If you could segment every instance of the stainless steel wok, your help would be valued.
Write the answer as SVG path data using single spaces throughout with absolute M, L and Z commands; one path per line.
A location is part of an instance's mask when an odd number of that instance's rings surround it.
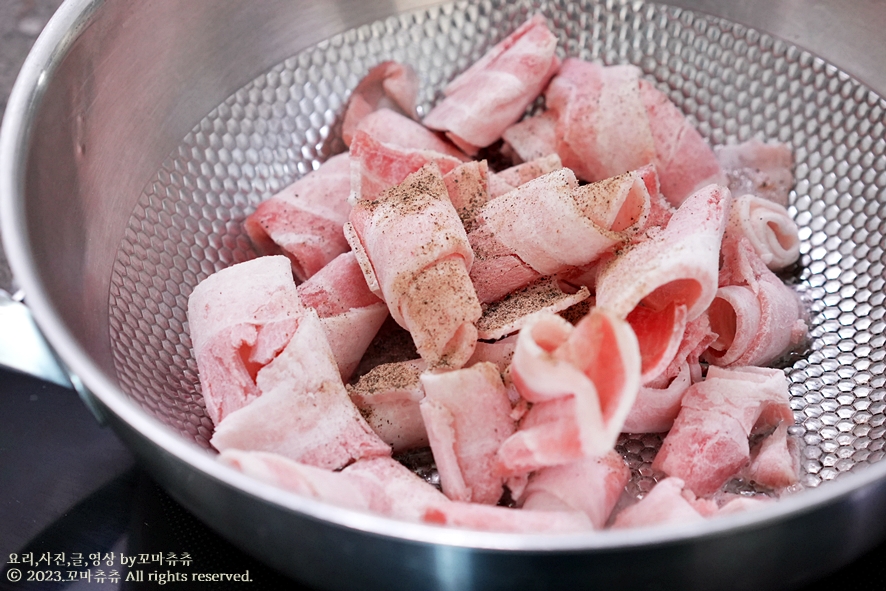
M 73 383 L 178 500 L 234 543 L 280 570 L 315 586 L 332 589 L 787 589 L 846 563 L 886 536 L 886 491 L 884 375 L 884 253 L 886 238 L 886 46 L 879 38 L 886 22 L 886 5 L 870 0 L 847 4 L 832 0 L 681 1 L 679 7 L 633 2 L 487 2 L 447 4 L 416 0 L 367 1 L 71 0 L 63 5 L 34 46 L 11 96 L 0 136 L 0 186 L 3 237 L 12 268 L 45 335 L 75 376 Z M 411 62 L 423 77 L 422 106 L 429 106 L 443 83 L 536 9 L 548 16 L 569 55 L 640 64 L 716 144 L 756 137 L 789 142 L 798 158 L 792 208 L 803 231 L 803 266 L 794 278 L 811 307 L 813 346 L 787 366 L 803 454 L 803 490 L 764 509 L 697 524 L 577 535 L 523 535 L 482 533 L 399 522 L 323 504 L 260 484 L 215 462 L 207 443 L 212 425 L 203 414 L 184 313 L 187 294 L 208 273 L 253 255 L 239 223 L 255 204 L 343 147 L 335 132 L 348 92 L 372 64 L 391 58 Z M 642 440 L 622 447 L 635 468 L 647 458 Z

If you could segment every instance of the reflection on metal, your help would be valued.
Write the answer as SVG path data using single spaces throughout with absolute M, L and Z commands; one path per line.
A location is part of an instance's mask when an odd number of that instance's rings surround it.
M 29 310 L 17 297 L 12 296 L 0 289 L 0 365 L 70 388 L 72 384 L 66 372 L 36 326 Z

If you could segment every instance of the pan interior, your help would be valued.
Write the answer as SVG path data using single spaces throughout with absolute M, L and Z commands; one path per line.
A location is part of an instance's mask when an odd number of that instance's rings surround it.
M 208 447 L 213 427 L 204 410 L 186 320 L 187 298 L 196 284 L 213 272 L 255 256 L 241 222 L 262 201 L 345 148 L 339 136 L 340 120 L 350 91 L 373 64 L 392 59 L 413 65 L 422 80 L 418 109 L 424 113 L 439 98 L 442 86 L 533 13 L 542 12 L 560 38 L 560 55 L 635 65 L 679 106 L 713 146 L 753 139 L 785 141 L 794 151 L 796 184 L 790 195 L 790 210 L 801 230 L 801 261 L 788 278 L 808 304 L 811 335 L 808 349 L 784 361 L 796 423 L 791 429 L 801 445 L 801 486 L 811 488 L 884 457 L 884 379 L 884 256 L 886 225 L 886 101 L 853 78 L 805 50 L 751 28 L 685 10 L 652 4 L 590 1 L 513 2 L 490 0 L 479 3 L 456 3 L 396 16 L 339 34 L 288 59 L 255 78 L 206 115 L 161 165 L 132 212 L 112 270 L 110 297 L 110 337 L 117 374 L 123 390 L 144 409 L 201 446 Z M 662 436 L 623 436 L 618 447 L 633 469 L 632 492 L 641 495 L 656 482 L 650 466 Z

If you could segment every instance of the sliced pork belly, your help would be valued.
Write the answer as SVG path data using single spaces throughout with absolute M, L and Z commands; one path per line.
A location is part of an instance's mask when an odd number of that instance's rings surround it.
M 731 197 L 727 188 L 711 185 L 689 197 L 673 215 L 665 228 L 620 254 L 597 276 L 597 305 L 636 325 L 644 361 L 643 372 L 644 383 L 653 380 L 669 365 L 679 347 L 685 325 L 702 314 L 716 296 L 719 272 L 719 251 Z
M 504 507 L 461 502 L 452 502 L 428 508 L 423 516 L 426 523 L 484 531 L 523 533 L 561 533 L 591 531 L 595 528 L 585 514 L 579 511 L 539 511 L 515 509 Z
M 210 442 L 218 450 L 234 449 L 274 452 L 299 462 L 327 469 L 338 469 L 360 458 L 390 455 L 392 449 L 372 431 L 351 401 L 343 384 L 321 322 L 315 311 L 310 308 L 304 312 L 290 341 L 274 360 L 258 371 L 256 382 L 260 395 L 249 404 L 227 415 L 218 425 Z
M 587 515 L 595 529 L 603 529 L 630 478 L 630 470 L 617 452 L 611 451 L 600 457 L 587 458 L 574 463 L 541 469 L 530 476 L 528 483 L 518 502 L 524 510 L 551 511 L 581 511 Z
M 471 231 L 475 224 L 476 215 L 490 199 L 488 185 L 490 178 L 487 160 L 467 162 L 456 167 L 443 177 L 451 203 L 455 208 L 467 232 Z
M 376 486 L 383 491 L 384 506 L 371 508 L 377 512 L 394 518 L 417 522 L 423 520 L 428 507 L 437 507 L 448 504 L 447 498 L 438 490 L 392 458 L 380 457 L 359 460 L 341 471 L 342 475 L 363 480 Z
M 389 314 L 385 303 L 369 290 L 355 255 L 351 251 L 340 255 L 297 288 L 302 303 L 315 309 L 320 317 L 342 378 L 346 382 L 356 368 L 368 347 Z
M 660 178 L 662 194 L 674 205 L 678 206 L 688 197 L 703 187 L 713 183 L 718 184 L 725 184 L 726 178 L 712 149 L 696 129 L 670 99 L 647 80 L 639 80 L 639 93 L 645 108 L 655 147 L 655 164 Z
M 727 283 L 720 288 L 708 312 L 712 332 L 718 335 L 702 357 L 709 363 L 720 366 L 766 365 L 779 358 L 802 342 L 807 333 L 804 310 L 795 291 L 772 273 L 745 239 L 724 245 L 724 269 L 721 275 L 721 283 Z
M 450 201 L 440 170 L 433 164 L 411 175 L 401 184 L 387 191 L 377 201 L 360 200 L 354 208 L 344 231 L 359 261 L 368 285 L 385 300 L 394 319 L 410 332 L 420 355 L 432 367 L 460 368 L 471 355 L 477 340 L 477 330 L 474 324 L 481 316 L 481 309 L 468 274 L 474 257 L 460 219 Z
M 555 152 L 547 155 L 515 165 L 499 172 L 491 174 L 489 180 L 489 188 L 490 198 L 494 198 L 543 175 L 563 168 L 560 158 Z
M 449 142 L 413 119 L 387 108 L 381 108 L 368 114 L 360 120 L 353 132 L 351 137 L 346 138 L 346 144 L 350 146 L 354 135 L 358 130 L 383 143 L 396 145 L 405 148 L 420 150 L 428 150 L 451 156 L 460 160 L 465 160 L 469 158 Z
M 744 473 L 745 477 L 761 485 L 778 490 L 784 489 L 799 482 L 800 463 L 799 450 L 796 440 L 788 436 L 789 421 L 783 421 L 778 424 L 773 433 L 767 436 L 761 443 L 758 450 L 754 450 L 751 461 Z
M 789 404 L 788 384 L 783 372 L 775 369 L 748 367 L 729 369 L 711 367 L 705 380 L 692 385 L 684 395 L 680 412 L 653 463 L 653 468 L 681 479 L 696 494 L 701 496 L 713 494 L 748 463 L 750 456 L 748 439 L 753 430 L 784 423 L 792 424 L 793 416 Z
M 561 317 L 550 313 L 538 313 L 521 329 L 510 370 L 511 378 L 521 395 L 533 405 L 525 415 L 517 432 L 502 445 L 498 453 L 501 464 L 510 475 L 529 472 L 541 467 L 562 464 L 606 453 L 613 447 L 638 392 L 640 358 L 636 339 L 629 325 L 596 307 L 574 327 Z
M 268 256 L 235 265 L 211 275 L 196 286 L 188 300 L 188 315 L 190 335 L 198 368 L 203 398 L 207 413 L 216 426 L 231 413 L 247 405 L 262 393 L 255 382 L 257 372 L 274 359 L 290 341 L 305 310 L 299 299 L 288 258 L 281 256 Z
M 794 184 L 793 165 L 793 155 L 789 146 L 778 142 L 762 142 L 756 138 L 737 145 L 719 146 L 714 151 L 726 175 L 729 188 L 737 195 L 752 194 L 771 201 L 784 207 L 788 206 L 789 193 Z
M 261 254 L 284 254 L 291 259 L 293 271 L 299 280 L 305 280 L 338 255 L 349 249 L 342 233 L 342 226 L 347 220 L 351 207 L 348 202 L 351 182 L 349 156 L 345 153 L 330 158 L 315 171 L 309 173 L 262 203 L 257 208 L 244 222 L 244 227 L 253 243 Z
M 481 148 L 488 146 L 498 140 L 506 129 L 520 119 L 526 109 L 540 94 L 559 66 L 559 60 L 555 54 L 557 39 L 549 30 L 543 16 L 537 14 L 496 45 L 470 67 L 449 83 L 444 89 L 445 98 L 424 119 L 424 124 L 430 128 L 446 132 L 450 139 L 466 153 L 473 155 Z
M 532 315 L 541 311 L 559 313 L 590 297 L 590 291 L 584 286 L 574 293 L 564 292 L 554 277 L 543 277 L 535 282 L 509 294 L 499 301 L 483 306 L 483 314 L 477 323 L 479 339 L 494 340 L 517 333 Z
M 503 151 L 510 151 L 517 162 L 529 162 L 557 152 L 558 145 L 556 128 L 557 122 L 557 114 L 553 111 L 545 111 L 537 115 L 525 119 L 509 127 L 503 132 L 502 137 L 505 143 Z
M 724 235 L 724 242 L 735 241 L 745 237 L 769 269 L 776 271 L 795 263 L 799 257 L 799 229 L 785 207 L 774 202 L 748 194 L 733 199 L 727 226 Z
M 352 205 L 360 200 L 375 200 L 386 190 L 403 182 L 409 174 L 416 172 L 429 163 L 435 163 L 444 175 L 461 164 L 458 158 L 430 150 L 406 148 L 397 145 L 381 142 L 358 128 L 351 145 L 350 154 L 350 194 L 348 198 Z
M 352 92 L 344 117 L 342 127 L 342 136 L 346 145 L 350 146 L 355 130 L 370 115 L 382 109 L 389 110 L 393 109 L 398 113 L 411 118 L 416 118 L 416 103 L 419 87 L 419 78 L 411 66 L 393 61 L 385 61 L 372 68 Z
M 492 342 L 478 342 L 472 356 L 466 365 L 470 366 L 476 363 L 487 361 L 496 365 L 502 375 L 510 365 L 516 347 L 517 335 L 512 335 L 505 338 Z
M 630 223 L 647 211 L 649 198 L 646 186 L 639 174 L 633 173 L 581 187 L 571 170 L 563 168 L 534 179 L 491 201 L 477 215 L 478 224 L 468 237 L 477 257 L 471 274 L 480 302 L 492 302 L 542 276 L 560 273 L 572 268 L 588 265 L 616 245 L 626 241 Z
M 683 396 L 692 382 L 689 364 L 684 362 L 677 376 L 660 386 L 654 383 L 644 385 L 640 387 L 635 402 L 623 425 L 623 431 L 627 433 L 663 433 L 669 431 L 680 410 Z
M 558 139 L 557 151 L 566 167 L 573 169 L 580 179 L 592 182 L 597 181 L 640 168 L 655 161 L 655 145 L 644 105 L 641 99 L 638 82 L 641 71 L 635 66 L 624 65 L 608 67 L 574 58 L 567 58 L 545 92 L 547 108 L 557 114 L 556 134 Z
M 684 483 L 680 478 L 672 477 L 658 482 L 646 496 L 635 504 L 627 507 L 618 513 L 613 523 L 613 528 L 641 527 L 673 523 L 682 524 L 701 521 L 705 518 L 684 495 Z
M 375 433 L 392 448 L 395 453 L 428 445 L 428 437 L 419 406 L 425 394 L 419 377 L 427 367 L 426 362 L 418 360 L 380 364 L 359 379 L 355 384 L 347 386 L 350 397 Z
M 510 417 L 511 405 L 497 366 L 483 361 L 468 368 L 439 373 L 424 372 L 421 377 L 426 397 L 419 403 L 440 477 L 443 492 L 452 500 L 487 504 L 496 504 L 503 493 L 504 476 L 496 463 L 496 453 L 502 442 L 515 431 L 515 423 Z

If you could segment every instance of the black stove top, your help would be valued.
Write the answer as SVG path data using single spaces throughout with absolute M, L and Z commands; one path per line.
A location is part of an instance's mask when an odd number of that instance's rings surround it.
M 157 589 L 172 585 L 187 589 L 199 584 L 207 589 L 309 589 L 287 578 L 229 544 L 171 498 L 150 478 L 111 430 L 100 427 L 73 391 L 0 369 L 0 566 L 0 591 L 42 590 Z M 882 544 L 839 571 L 805 587 L 801 591 L 852 589 L 856 591 L 879 591 L 886 587 L 886 544 Z

